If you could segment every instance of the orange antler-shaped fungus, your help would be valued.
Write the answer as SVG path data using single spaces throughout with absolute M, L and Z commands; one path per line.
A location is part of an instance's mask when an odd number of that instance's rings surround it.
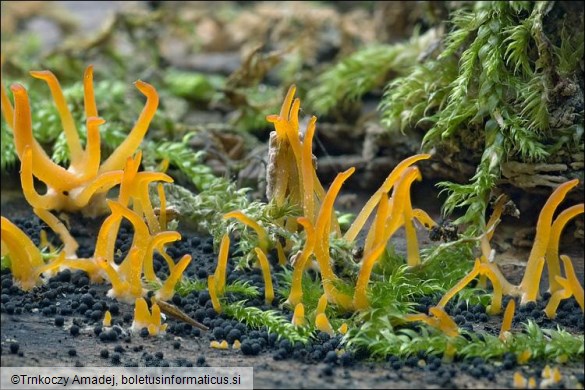
M 299 131 L 299 121 L 300 99 L 294 97 L 296 86 L 292 85 L 289 89 L 282 105 L 280 115 L 270 115 L 266 117 L 267 121 L 274 124 L 275 131 L 270 134 L 269 153 L 269 161 L 267 171 L 267 196 L 269 200 L 274 199 L 277 205 L 283 205 L 287 196 L 292 204 L 302 206 L 304 216 L 315 225 L 315 211 L 325 194 L 324 190 L 317 176 L 313 161 L 312 148 L 312 142 L 317 120 L 314 116 L 310 119 L 302 140 Z M 336 217 L 332 215 L 332 222 L 334 229 L 339 233 L 339 228 Z M 293 220 L 288 220 L 287 228 L 296 228 Z
M 173 297 L 175 288 L 176 285 L 182 276 L 182 275 L 191 261 L 191 255 L 185 254 L 181 259 L 170 271 L 170 275 L 169 276 L 161 288 L 156 292 L 155 297 L 157 300 L 164 301 L 168 301 Z
M 50 71 L 31 72 L 32 76 L 43 80 L 48 84 L 60 116 L 71 158 L 70 166 L 66 169 L 52 162 L 39 143 L 34 139 L 32 131 L 32 120 L 28 95 L 24 87 L 18 83 L 11 86 L 15 103 L 13 108 L 2 86 L 2 111 L 8 124 L 13 130 L 16 150 L 22 164 L 21 171 L 21 179 L 24 193 L 27 200 L 34 208 L 50 210 L 81 211 L 88 215 L 96 215 L 107 211 L 103 195 L 122 180 L 122 169 L 125 161 L 139 146 L 157 109 L 158 103 L 158 95 L 153 87 L 141 81 L 136 81 L 136 86 L 148 99 L 138 120 L 126 139 L 100 167 L 100 149 L 99 126 L 106 122 L 98 116 L 93 91 L 93 70 L 90 65 L 84 73 L 84 100 L 88 131 L 86 147 L 83 151 L 73 117 L 68 107 L 57 78 Z M 45 195 L 39 195 L 34 189 L 33 176 L 47 184 L 47 191 Z
M 560 275 L 560 268 L 558 252 L 559 252 L 559 243 L 561 234 L 568 221 L 578 215 L 584 213 L 584 204 L 582 203 L 570 207 L 560 213 L 553 223 L 551 229 L 550 237 L 546 253 L 546 262 L 548 269 L 548 275 L 550 288 L 549 289 L 550 293 L 553 294 L 562 288 L 555 278 Z
M 574 296 L 580 307 L 584 312 L 584 291 L 576 275 L 571 261 L 569 257 L 565 255 L 561 255 L 561 260 L 563 261 L 566 277 L 565 279 L 557 275 L 556 278 L 557 283 L 562 287 L 553 293 L 544 311 L 549 318 L 553 318 L 556 317 L 556 311 L 561 300 L 571 298 L 569 297 Z
M 492 283 L 493 287 L 493 296 L 491 305 L 488 309 L 489 314 L 495 314 L 500 313 L 503 293 L 501 282 L 497 276 L 489 266 L 478 259 L 476 259 L 473 269 L 467 275 L 448 291 L 445 294 L 436 307 L 444 308 L 451 298 L 454 296 L 468 284 L 479 275 L 486 275 Z
M 404 170 L 416 162 L 421 160 L 430 158 L 430 154 L 418 154 L 408 158 L 399 163 L 388 176 L 381 186 L 368 201 L 364 206 L 350 227 L 345 233 L 344 238 L 349 241 L 353 241 L 355 239 L 382 196 L 383 193 L 387 193 L 391 190 L 395 183 L 401 176 Z
M 522 294 L 521 301 L 523 303 L 536 300 L 539 292 L 539 288 L 544 260 L 547 250 L 551 234 L 551 227 L 553 215 L 557 207 L 563 200 L 567 193 L 578 184 L 579 180 L 575 179 L 559 185 L 551 195 L 545 204 L 539 216 L 536 229 L 536 234 L 533 245 L 522 281 L 519 286 L 519 288 Z
M 161 324 L 161 311 L 159 305 L 153 302 L 150 311 L 148 308 L 147 301 L 143 298 L 136 298 L 135 303 L 134 320 L 132 326 L 132 330 L 137 331 L 147 327 L 150 336 L 154 336 L 165 332 L 168 324 Z
M 64 264 L 66 252 L 62 251 L 57 258 L 45 264 L 39 250 L 25 233 L 5 217 L 1 217 L 1 241 L 7 248 L 7 252 L 10 257 L 10 268 L 14 279 L 20 286 L 23 290 L 27 291 L 42 283 L 41 275 L 57 269 Z

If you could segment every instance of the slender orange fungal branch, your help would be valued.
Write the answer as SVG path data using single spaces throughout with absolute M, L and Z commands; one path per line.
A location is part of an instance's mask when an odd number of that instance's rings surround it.
M 171 242 L 177 241 L 181 239 L 180 233 L 173 231 L 165 231 L 159 233 L 152 237 L 146 250 L 145 255 L 143 269 L 145 279 L 149 281 L 153 281 L 157 280 L 153 265 L 153 254 L 155 247 L 162 255 L 164 252 L 164 245 Z M 174 263 L 172 261 L 169 265 L 169 271 L 174 267 Z
M 14 113 L 14 109 L 10 100 L 6 92 L 5 86 L 2 80 L 1 71 L 0 74 L 0 90 L 1 110 L 4 117 L 10 129 L 13 129 Z
M 459 334 L 459 330 L 457 325 L 453 319 L 445 312 L 443 308 L 439 307 L 430 307 L 429 312 L 438 320 L 438 328 L 446 335 L 450 337 L 455 337 Z
M 144 257 L 141 249 L 136 247 L 132 247 L 127 258 L 123 261 L 128 263 L 128 267 L 124 268 L 125 273 L 124 278 L 128 283 L 129 288 L 127 294 L 134 299 L 143 295 L 144 291 L 142 287 L 141 278 Z M 121 265 L 118 270 L 120 273 L 123 269 Z
M 76 252 L 79 246 L 77 242 L 70 233 L 65 225 L 56 217 L 49 211 L 45 209 L 34 208 L 33 212 L 51 228 L 59 237 L 64 244 L 63 251 L 67 258 L 77 258 Z
M 558 254 L 560 237 L 565 226 L 572 218 L 584 212 L 584 204 L 582 203 L 570 207 L 562 211 L 557 217 L 552 224 L 550 237 L 545 257 L 548 271 L 549 285 L 549 290 L 551 294 L 561 288 L 556 281 L 556 276 L 560 276 L 560 269 L 559 256 Z
M 498 222 L 501 216 L 504 209 L 505 204 L 508 199 L 505 194 L 501 194 L 496 200 L 495 202 L 493 211 L 486 225 L 487 237 L 488 240 L 491 240 L 495 231 L 493 228 Z
M 40 282 L 36 275 L 36 270 L 44 265 L 40 252 L 29 237 L 18 227 L 5 217 L 1 217 L 1 239 L 8 249 L 8 253 L 11 259 L 10 267 L 14 280 L 26 291 L 30 290 Z
M 483 275 L 490 279 L 493 289 L 492 298 L 492 302 L 487 308 L 487 312 L 492 315 L 499 314 L 501 310 L 503 294 L 502 284 L 497 274 L 494 273 L 491 267 L 488 267 L 484 262 L 480 266 L 480 275 Z
M 303 294 L 302 289 L 302 278 L 307 262 L 313 251 L 316 240 L 315 231 L 309 219 L 305 217 L 299 217 L 297 220 L 304 228 L 307 235 L 304 248 L 295 260 L 292 279 L 291 288 L 287 301 L 291 306 L 295 306 L 301 303 Z
M 561 259 L 563 263 L 567 282 L 575 299 L 579 305 L 583 312 L 585 311 L 584 296 L 584 290 L 579 279 L 576 274 L 571 260 L 567 255 L 561 255 Z
M 265 302 L 267 305 L 271 305 L 274 298 L 274 294 L 272 281 L 271 276 L 269 263 L 265 253 L 258 247 L 254 249 L 258 257 L 262 271 L 265 285 Z
M 414 267 L 420 265 L 420 258 L 417 237 L 413 222 L 412 206 L 410 196 L 410 188 L 414 180 L 421 180 L 422 177 L 418 168 L 414 166 L 405 168 L 394 191 L 393 198 L 396 204 L 395 207 L 396 212 L 401 212 L 406 235 L 407 247 L 407 262 L 409 267 Z
M 405 315 L 404 320 L 408 322 L 419 321 L 423 322 L 430 326 L 439 330 L 449 337 L 455 337 L 459 334 L 459 330 L 456 323 L 453 320 L 444 310 L 442 307 L 435 306 L 429 309 L 430 316 L 423 313 Z
M 315 231 L 317 238 L 314 252 L 317 259 L 322 277 L 324 281 L 324 288 L 326 283 L 335 279 L 329 260 L 329 230 L 334 202 L 343 184 L 354 172 L 356 168 L 352 167 L 347 170 L 337 175 L 326 194 L 321 205 L 319 213 L 316 222 Z
M 577 178 L 559 185 L 551 195 L 545 204 L 538 218 L 534 243 L 531 251 L 529 257 L 524 275 L 519 287 L 522 292 L 521 304 L 531 301 L 535 301 L 538 295 L 542 269 L 539 263 L 545 256 L 549 241 L 551 232 L 551 227 L 553 215 L 557 207 L 563 200 L 568 192 L 580 182 Z
M 240 211 L 233 211 L 228 213 L 224 214 L 223 219 L 234 218 L 251 227 L 257 233 L 259 241 L 259 246 L 263 251 L 267 251 L 269 246 L 269 242 L 267 233 L 265 229 L 258 223 L 250 218 Z
M 137 89 L 147 97 L 146 103 L 135 125 L 126 138 L 114 151 L 101 166 L 99 171 L 100 173 L 113 170 L 122 169 L 126 160 L 139 146 L 156 112 L 159 101 L 158 95 L 155 88 L 149 84 L 139 80 L 135 82 Z
M 166 202 L 166 198 L 164 188 L 162 183 L 158 183 L 157 185 L 157 189 L 160 202 L 159 223 L 161 230 L 165 231 L 167 228 Z
M 214 274 L 216 283 L 217 292 L 219 296 L 223 296 L 225 287 L 226 277 L 227 262 L 229 253 L 230 239 L 228 234 L 224 234 L 221 241 L 219 253 L 218 258 L 218 263 Z
M 74 119 L 69 109 L 60 85 L 59 82 L 55 76 L 51 71 L 31 71 L 30 73 L 32 77 L 45 81 L 49 87 L 57 108 L 61 121 L 70 153 L 71 162 L 73 166 L 79 165 L 83 157 L 83 152 Z
M 15 103 L 14 114 L 14 141 L 16 150 L 20 159 L 22 159 L 25 147 L 29 145 L 32 151 L 32 164 L 34 175 L 51 187 L 65 190 L 69 190 L 81 184 L 81 180 L 72 173 L 52 161 L 38 142 L 34 138 L 32 132 L 32 119 L 31 115 L 28 95 L 24 87 L 19 84 L 14 84 L 10 87 L 13 93 Z
M 278 240 L 275 244 L 277 250 L 278 262 L 280 266 L 284 266 L 286 265 L 287 261 L 283 246 L 282 245 Z
M 215 276 L 213 275 L 209 275 L 208 278 L 208 289 L 212 303 L 214 309 L 218 314 L 222 312 L 222 310 L 220 302 L 217 293 L 216 283 Z
M 96 106 L 95 98 L 93 80 L 93 65 L 88 65 L 84 73 L 83 81 L 84 93 L 84 101 L 85 113 L 87 118 L 92 117 L 97 117 L 98 115 L 97 104 Z
M 499 340 L 505 341 L 508 333 L 511 328 L 515 310 L 515 300 L 511 298 L 506 307 L 503 318 L 501 329 L 499 336 Z
M 124 302 L 128 302 L 130 297 L 128 293 L 130 289 L 129 283 L 125 280 L 121 278 L 117 271 L 108 259 L 102 258 L 97 258 L 96 261 L 97 263 L 107 275 L 112 287 L 108 292 L 107 295 L 109 297 L 118 299 Z
M 90 179 L 96 177 L 99 168 L 101 155 L 99 126 L 100 126 L 107 122 L 103 119 L 98 117 L 90 117 L 86 119 L 87 135 L 87 139 L 86 148 L 82 159 L 77 166 L 72 164 L 70 169 L 78 174 L 79 177 L 85 179 Z
M 307 126 L 307 129 L 304 138 L 302 148 L 302 168 L 303 188 L 304 192 L 303 197 L 303 211 L 305 216 L 309 219 L 311 223 L 315 223 L 315 208 L 314 179 L 313 175 L 315 170 L 313 165 L 312 144 L 317 119 L 314 115 Z
M 368 201 L 364 206 L 350 227 L 345 233 L 344 238 L 349 241 L 354 241 L 359 232 L 362 228 L 381 197 L 382 193 L 388 193 L 401 175 L 404 169 L 408 168 L 411 165 L 421 160 L 430 158 L 431 154 L 417 154 L 406 159 L 399 163 L 392 171 L 381 186 Z
M 437 224 L 424 210 L 416 208 L 412 210 L 412 214 L 413 218 L 417 219 L 426 229 L 432 229 L 432 228 L 437 226 Z
M 319 300 L 318 303 L 316 310 L 316 315 L 318 315 L 322 313 L 325 313 L 326 307 L 327 307 L 328 299 L 326 294 L 322 294 L 322 295 Z
M 362 263 L 356 284 L 353 300 L 353 305 L 356 310 L 364 310 L 370 306 L 367 298 L 366 291 L 367 287 L 373 267 L 385 249 L 387 244 L 383 243 L 366 255 L 362 261 Z
M 371 226 L 368 232 L 364 246 L 364 255 L 371 251 L 372 248 L 378 245 L 383 241 L 385 226 L 388 217 L 389 211 L 389 201 L 387 193 L 383 193 L 378 204 L 378 208 L 375 217 L 374 221 Z
M 161 288 L 156 292 L 155 296 L 158 301 L 168 301 L 173 297 L 174 293 L 175 287 L 192 259 L 191 255 L 185 254 L 181 259 L 172 269 L 169 276 Z
M 437 305 L 437 307 L 444 308 L 449 301 L 461 290 L 471 282 L 479 273 L 481 264 L 479 259 L 476 259 L 474 265 L 473 269 L 462 279 L 454 286 L 449 290 L 444 295 Z

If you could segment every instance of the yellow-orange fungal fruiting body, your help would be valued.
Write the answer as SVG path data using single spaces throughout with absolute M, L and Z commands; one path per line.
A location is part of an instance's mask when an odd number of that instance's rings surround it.
M 51 228 L 59 237 L 63 243 L 63 251 L 65 254 L 66 258 L 76 258 L 76 252 L 79 246 L 77 242 L 72 236 L 64 224 L 60 220 L 47 210 L 43 209 L 38 209 L 36 208 L 32 211 Z
M 516 371 L 513 376 L 513 384 L 514 388 L 518 389 L 522 389 L 527 387 L 528 382 L 526 378 L 524 377 L 520 371 Z
M 328 301 L 327 296 L 326 294 L 323 294 L 320 298 L 318 302 L 315 315 L 318 315 L 325 312 L 327 305 Z
M 159 305 L 154 302 L 152 302 L 151 310 L 149 310 L 146 300 L 142 297 L 136 299 L 135 303 L 134 320 L 131 329 L 134 331 L 139 331 L 146 327 L 150 336 L 162 334 L 166 331 L 167 324 L 161 324 L 161 313 Z
M 552 223 L 550 237 L 545 255 L 548 272 L 549 288 L 549 292 L 552 294 L 561 288 L 561 287 L 556 280 L 556 276 L 560 276 L 559 249 L 559 243 L 561 234 L 566 224 L 573 218 L 578 215 L 583 213 L 585 208 L 583 203 L 581 203 L 570 207 L 562 211 Z
M 167 229 L 167 225 L 166 202 L 166 198 L 163 185 L 162 183 L 158 183 L 157 186 L 157 190 L 160 202 L 159 223 L 160 227 L 163 231 Z
M 437 305 L 439 307 L 444 308 L 449 301 L 453 297 L 479 275 L 484 275 L 488 277 L 492 283 L 493 287 L 492 301 L 488 309 L 489 314 L 497 314 L 501 311 L 501 307 L 503 295 L 503 290 L 502 285 L 498 276 L 488 264 L 477 259 L 476 258 L 473 269 L 453 287 L 447 291 Z
M 80 140 L 73 117 L 67 105 L 58 81 L 50 71 L 31 72 L 31 75 L 44 81 L 48 84 L 64 129 L 65 138 L 70 151 L 71 162 L 67 169 L 55 164 L 48 156 L 32 134 L 32 118 L 27 90 L 21 84 L 13 84 L 11 88 L 14 98 L 14 109 L 2 86 L 2 111 L 9 127 L 13 129 L 16 151 L 21 163 L 21 180 L 25 198 L 35 208 L 48 210 L 81 211 L 87 215 L 94 216 L 106 212 L 105 195 L 108 190 L 121 182 L 124 162 L 139 146 L 158 107 L 158 96 L 154 87 L 141 81 L 136 81 L 136 86 L 147 98 L 145 106 L 133 129 L 119 147 L 100 165 L 100 147 L 99 128 L 105 121 L 98 117 L 93 91 L 93 70 L 91 66 L 86 69 L 84 76 L 84 99 L 87 127 L 87 142 L 85 150 L 81 146 Z M 35 190 L 33 183 L 33 175 L 47 185 L 46 195 L 39 195 Z
M 547 305 L 544 310 L 544 311 L 548 318 L 555 318 L 557 310 L 561 300 L 571 298 L 569 297 L 574 296 L 580 307 L 584 312 L 584 291 L 575 272 L 571 261 L 569 257 L 565 255 L 560 255 L 564 266 L 566 277 L 555 276 L 557 282 L 561 288 L 556 291 L 551 296 Z
M 329 237 L 331 225 L 331 219 L 333 212 L 333 204 L 343 184 L 356 169 L 352 167 L 344 172 L 338 174 L 329 188 L 321 205 L 315 226 L 316 240 L 314 254 L 318 262 L 321 274 L 324 291 L 329 301 L 338 305 L 347 310 L 352 309 L 352 298 L 338 291 L 332 284 L 336 279 L 331 266 L 329 254 Z
M 525 272 L 519 287 L 522 293 L 521 302 L 523 304 L 530 301 L 535 301 L 538 295 L 539 288 L 543 264 L 551 234 L 551 227 L 553 215 L 557 207 L 563 200 L 567 193 L 578 184 L 579 180 L 575 179 L 558 186 L 548 199 L 539 215 L 533 247 L 530 253 Z
M 499 340 L 505 341 L 506 337 L 511 328 L 515 310 L 515 300 L 511 299 L 508 303 L 505 310 L 502 322 L 501 329 L 499 336 Z
M 221 241 L 220 246 L 218 258 L 218 263 L 215 271 L 214 276 L 216 283 L 217 292 L 219 296 L 223 296 L 225 287 L 226 277 L 227 262 L 229 253 L 230 239 L 228 234 L 224 234 Z
M 307 262 L 313 251 L 316 240 L 315 231 L 309 219 L 304 217 L 299 217 L 297 220 L 304 228 L 307 235 L 304 248 L 298 256 L 297 256 L 293 266 L 294 267 L 290 293 L 286 302 L 292 306 L 298 305 L 302 300 L 303 293 L 302 290 L 302 278 Z
M 102 322 L 102 325 L 105 327 L 109 327 L 111 326 L 111 322 L 112 318 L 111 314 L 109 310 L 106 310 L 105 315 L 104 313 L 104 318 Z
M 287 263 L 287 259 L 285 254 L 284 249 L 282 245 L 278 240 L 275 245 L 277 250 L 278 262 L 280 266 L 285 266 Z
M 222 310 L 218 295 L 217 294 L 217 290 L 215 276 L 213 275 L 209 275 L 208 278 L 208 289 L 212 303 L 214 309 L 218 314 L 222 312 Z
M 170 261 L 168 256 L 164 250 L 164 245 L 171 242 L 177 241 L 181 239 L 180 233 L 173 231 L 163 231 L 152 237 L 145 252 L 145 256 L 144 260 L 143 269 L 145 279 L 149 281 L 157 281 L 158 279 L 155 273 L 153 257 L 155 248 L 162 256 L 171 270 L 174 266 L 174 262 Z
M 300 326 L 301 327 L 306 325 L 305 313 L 304 306 L 302 303 L 298 303 L 295 307 L 292 319 L 292 324 L 298 327 Z
M 517 362 L 518 364 L 523 365 L 529 361 L 532 355 L 532 352 L 528 349 L 527 349 L 523 351 L 517 356 Z
M 445 334 L 450 337 L 454 337 L 459 334 L 459 330 L 457 325 L 453 319 L 445 312 L 443 308 L 437 307 L 430 307 L 429 311 L 438 321 L 438 328 Z
M 334 335 L 334 331 L 325 313 L 319 313 L 316 317 L 315 321 L 315 325 L 316 329 L 317 329 L 328 334 L 332 337 Z
M 187 267 L 191 261 L 192 257 L 188 253 L 181 258 L 181 260 L 172 268 L 169 276 L 163 285 L 155 294 L 156 299 L 162 301 L 168 301 L 174 296 L 175 288 Z
M 240 211 L 233 211 L 228 213 L 223 216 L 224 219 L 234 218 L 251 227 L 257 233 L 259 241 L 259 246 L 263 251 L 267 251 L 269 246 L 269 242 L 267 233 L 265 229 L 258 223 L 250 218 Z
M 415 166 L 411 166 L 404 169 L 398 179 L 394 187 L 392 196 L 389 200 L 389 206 L 388 217 L 384 229 L 384 235 L 379 241 L 383 243 L 387 242 L 404 222 L 404 207 L 410 204 L 410 195 L 409 193 L 410 187 L 413 181 L 421 178 L 419 169 Z
M 261 248 L 257 247 L 254 250 L 258 257 L 262 271 L 265 285 L 265 303 L 270 306 L 274 298 L 274 293 L 269 263 L 266 255 Z
M 423 313 L 411 314 L 405 316 L 404 320 L 408 322 L 417 321 L 421 321 L 432 327 L 433 327 L 439 330 L 449 337 L 454 337 L 459 334 L 459 330 L 454 320 L 445 312 L 443 308 L 439 306 L 436 306 L 429 309 L 430 316 Z
M 430 154 L 417 154 L 402 161 L 395 167 L 378 190 L 372 196 L 364 206 L 350 227 L 345 233 L 344 238 L 349 241 L 353 241 L 357 236 L 375 207 L 383 193 L 387 193 L 391 190 L 395 183 L 400 177 L 405 169 L 418 161 L 430 158 Z
M 388 194 L 383 193 L 379 203 L 375 217 L 371 227 L 370 228 L 367 235 L 363 250 L 364 254 L 368 254 L 373 248 L 382 242 L 384 236 L 386 223 L 388 216 L 391 212 L 393 208 L 390 204 L 394 202 L 389 201 Z
M 369 303 L 366 294 L 367 285 L 369 281 L 371 272 L 374 265 L 385 249 L 385 244 L 383 244 L 371 251 L 362 261 L 362 263 L 356 284 L 353 300 L 353 305 L 355 310 L 363 310 L 369 307 Z
M 579 279 L 576 274 L 570 258 L 566 255 L 561 255 L 561 259 L 563 263 L 568 286 L 570 286 L 573 295 L 575 299 L 580 307 L 582 311 L 585 311 L 585 303 L 584 290 Z
M 47 276 L 65 264 L 65 252 L 61 251 L 57 257 L 47 263 L 44 262 L 40 251 L 28 236 L 7 218 L 1 216 L 1 240 L 8 250 L 3 249 L 10 257 L 10 268 L 14 280 L 23 290 L 27 291 L 38 285 L 42 284 L 41 275 Z

